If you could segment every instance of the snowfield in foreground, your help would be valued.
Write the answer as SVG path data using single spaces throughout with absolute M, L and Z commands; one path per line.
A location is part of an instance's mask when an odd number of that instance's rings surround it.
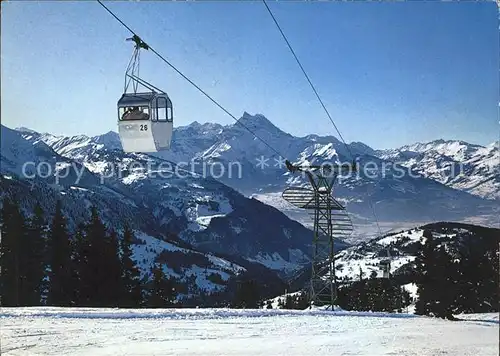
M 496 356 L 499 352 L 498 342 L 499 324 L 498 314 L 481 314 L 462 316 L 468 320 L 455 322 L 406 314 L 386 314 L 382 313 L 269 310 L 187 309 L 166 309 L 144 310 L 69 308 L 1 308 L 1 335 L 2 355 L 222 355 L 420 355 L 467 355 Z

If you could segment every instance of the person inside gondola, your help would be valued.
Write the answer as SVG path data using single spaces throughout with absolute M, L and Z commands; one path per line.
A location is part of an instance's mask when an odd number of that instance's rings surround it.
M 149 119 L 149 115 L 140 110 L 139 107 L 135 106 L 135 107 L 128 108 L 128 109 L 124 114 L 122 118 L 124 120 L 147 120 Z
M 134 115 L 134 111 L 138 109 L 137 107 L 127 107 L 125 111 L 122 116 L 122 120 L 132 120 Z

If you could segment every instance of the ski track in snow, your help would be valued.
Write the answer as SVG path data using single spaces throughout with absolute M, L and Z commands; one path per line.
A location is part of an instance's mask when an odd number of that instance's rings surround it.
M 477 314 L 466 316 L 468 320 L 456 322 L 406 314 L 392 314 L 361 312 L 325 311 L 198 309 L 135 309 L 45 308 L 35 307 L 31 308 L 3 308 L 1 313 L 2 325 L 1 342 L 3 355 L 219 355 L 396 355 L 400 356 L 471 355 L 491 356 L 498 355 L 498 314 Z

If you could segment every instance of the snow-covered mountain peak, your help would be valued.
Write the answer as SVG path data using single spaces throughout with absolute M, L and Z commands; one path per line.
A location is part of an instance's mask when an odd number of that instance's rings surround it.
M 38 134 L 36 131 L 26 127 L 17 127 L 13 129 L 16 131 L 17 131 L 25 133 Z
M 111 131 L 101 135 L 92 136 L 82 135 L 69 136 L 55 135 L 48 133 L 41 134 L 32 130 L 16 129 L 19 134 L 21 134 L 23 138 L 33 144 L 42 143 L 48 146 L 60 155 L 77 161 L 81 163 L 86 162 L 88 157 L 92 155 L 96 152 L 103 149 L 112 150 L 122 150 L 121 143 L 117 132 Z
M 221 133 L 224 127 L 220 124 L 207 122 L 202 124 L 197 121 L 195 121 L 188 125 L 176 127 L 174 129 L 174 135 L 173 139 L 180 138 L 186 138 L 196 136 L 204 136 L 208 137 L 217 135 Z
M 496 141 L 492 143 L 487 146 L 486 148 L 491 149 L 498 149 L 496 150 L 500 149 L 500 141 Z
M 252 130 L 266 130 L 272 132 L 279 132 L 285 134 L 282 130 L 277 127 L 269 120 L 262 114 L 258 114 L 252 115 L 245 111 L 242 116 L 238 121 L 238 122 L 233 125 L 235 127 L 241 127 L 244 129 L 242 125 Z
M 44 159 L 49 159 L 55 153 L 45 145 L 40 145 L 28 142 L 27 140 L 22 139 L 23 134 L 17 130 L 13 130 L 0 124 L 1 132 L 1 138 L 0 142 L 2 163 L 5 165 L 1 169 L 12 169 L 16 171 L 21 171 L 18 166 L 20 166 L 25 162 L 35 161 L 38 149 Z M 33 134 L 26 131 L 25 134 L 28 135 L 33 136 Z
M 489 199 L 498 199 L 500 195 L 500 152 L 498 146 L 494 143 L 486 147 L 459 140 L 445 140 L 441 139 L 425 143 L 417 143 L 394 149 L 377 151 L 377 155 L 383 159 L 394 160 L 420 174 L 456 189 L 468 192 Z
M 454 158 L 461 160 L 468 158 L 472 154 L 478 149 L 483 147 L 478 145 L 468 143 L 464 141 L 458 140 L 444 140 L 440 139 L 425 143 L 417 143 L 410 145 L 403 146 L 398 150 L 402 151 L 406 151 L 422 153 L 433 151 L 439 154 Z
M 202 126 L 199 122 L 195 120 L 196 121 L 194 121 L 188 125 L 186 126 L 188 127 L 197 128 L 201 126 Z
M 361 142 L 351 142 L 349 145 L 354 154 L 358 154 L 375 155 L 376 151 L 374 149 L 367 145 Z
M 231 125 L 222 127 L 210 146 L 205 148 L 197 157 L 202 157 L 205 161 L 218 160 L 236 162 L 253 162 L 255 158 L 260 156 L 269 157 L 277 156 L 275 151 L 282 152 L 283 156 L 287 151 L 293 148 L 295 137 L 282 131 L 263 115 L 259 114 L 252 115 L 245 111 L 238 121 Z M 254 167 L 254 162 L 250 164 Z
M 121 148 L 121 145 L 119 136 L 117 132 L 113 131 L 110 131 L 102 135 L 95 136 L 90 139 L 93 142 L 97 144 L 102 144 L 106 147 L 108 148 L 115 149 Z
M 433 180 L 454 189 L 460 190 L 483 198 L 496 199 L 500 196 L 500 153 L 496 142 L 485 147 L 459 140 L 448 140 L 440 139 L 428 142 L 419 142 L 388 150 L 375 150 L 361 142 L 352 142 L 348 145 L 349 149 L 335 136 L 323 136 L 312 134 L 301 137 L 295 137 L 279 129 L 264 114 L 244 112 L 237 123 L 226 125 L 196 121 L 188 125 L 174 128 L 172 145 L 169 150 L 156 153 L 151 155 L 173 162 L 182 163 L 202 160 L 208 164 L 215 162 L 222 163 L 225 168 L 237 161 L 242 166 L 241 172 L 245 172 L 242 179 L 232 179 L 222 176 L 221 181 L 243 192 L 255 193 L 255 189 L 281 189 L 282 180 L 289 178 L 281 167 L 273 161 L 278 154 L 297 164 L 320 163 L 334 161 L 347 162 L 358 156 L 366 156 L 362 159 L 372 160 L 376 157 L 391 164 L 395 162 L 406 167 L 416 174 Z M 24 138 L 43 141 L 58 153 L 84 163 L 88 157 L 101 148 L 121 150 L 118 134 L 112 132 L 95 137 L 81 136 L 66 137 L 35 133 L 31 130 L 22 132 Z M 266 169 L 259 168 L 256 164 L 260 158 L 268 159 Z M 101 160 L 105 161 L 107 156 L 103 155 Z M 239 172 L 232 172 L 239 176 Z

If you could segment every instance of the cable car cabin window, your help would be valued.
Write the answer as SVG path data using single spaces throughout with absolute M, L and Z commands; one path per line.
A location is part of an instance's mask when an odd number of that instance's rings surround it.
M 120 121 L 121 119 L 122 121 L 122 117 L 123 118 L 127 108 L 121 107 L 120 106 L 118 113 Z
M 166 99 L 162 97 L 158 97 L 156 101 L 157 107 L 157 119 L 158 121 L 163 122 L 167 121 L 167 113 L 166 109 L 167 103 Z
M 157 115 L 158 121 L 163 122 L 167 121 L 166 110 L 166 108 L 159 108 L 161 107 L 157 108 Z
M 173 116 L 172 109 L 173 108 L 169 107 L 167 109 L 167 121 L 172 122 L 173 120 Z
M 150 107 L 146 106 L 137 107 L 132 107 L 120 108 L 120 112 L 119 110 L 121 120 L 149 120 L 150 118 L 149 112 L 149 108 Z M 123 109 L 123 114 L 122 112 Z

